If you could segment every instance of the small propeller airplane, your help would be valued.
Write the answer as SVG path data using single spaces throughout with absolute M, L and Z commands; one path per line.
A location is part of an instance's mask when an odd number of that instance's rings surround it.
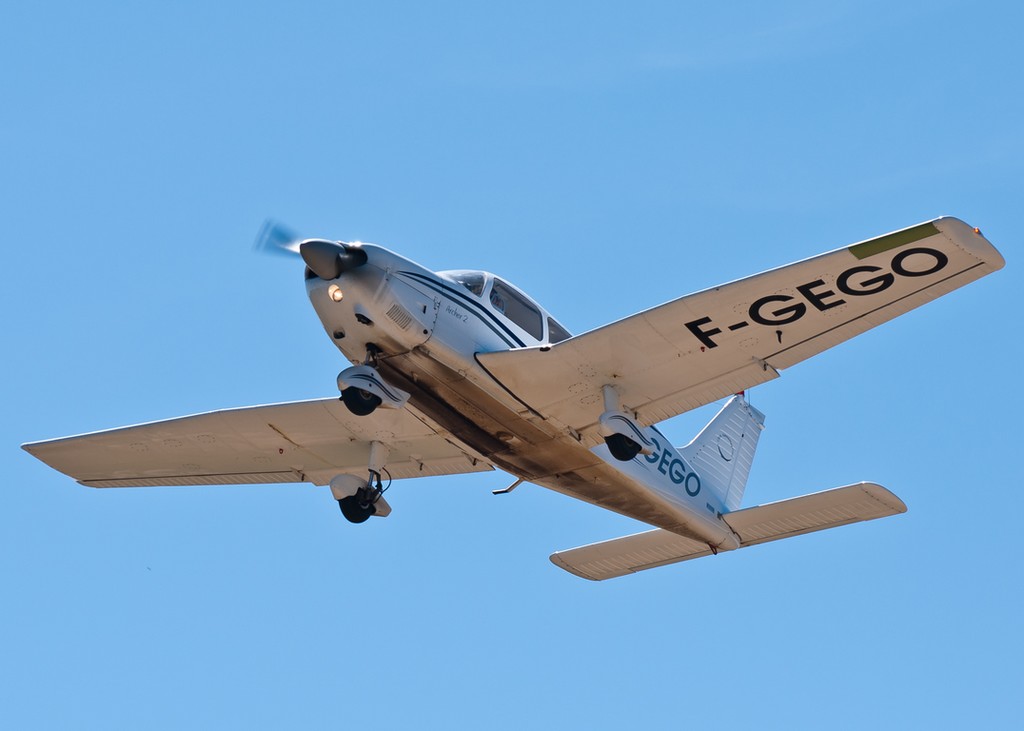
M 654 530 L 555 553 L 550 560 L 580 577 L 598 580 L 833 527 L 905 512 L 903 501 L 881 486 L 865 482 L 754 507 L 739 507 L 765 417 L 742 396 L 744 391 L 777 377 L 782 370 L 1004 266 L 1003 257 L 978 231 L 957 219 L 944 217 L 674 300 L 574 337 L 540 305 L 511 283 L 485 271 L 432 271 L 377 245 L 296 238 L 278 224 L 265 224 L 256 247 L 298 254 L 304 260 L 306 292 L 329 337 L 351 364 L 336 378 L 341 397 L 224 410 L 22 445 L 30 454 L 89 487 L 104 487 L 308 482 L 329 487 L 345 518 L 355 523 L 390 514 L 383 480 L 501 469 L 517 478 L 500 495 L 528 481 L 650 524 Z M 730 396 L 724 406 L 690 444 L 677 448 L 656 428 L 657 422 Z

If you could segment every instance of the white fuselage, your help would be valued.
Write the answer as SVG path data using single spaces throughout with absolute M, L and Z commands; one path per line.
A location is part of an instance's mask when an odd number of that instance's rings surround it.
M 506 390 L 476 361 L 475 354 L 525 347 L 545 347 L 568 336 L 546 311 L 518 289 L 485 272 L 433 272 L 383 248 L 364 243 L 368 263 L 329 282 L 307 273 L 307 293 L 328 334 L 351 363 L 363 363 L 370 349 L 378 354 L 374 363 L 384 378 L 412 395 L 409 404 L 474 453 L 515 476 L 613 509 L 622 502 L 621 487 L 602 489 L 603 470 L 612 469 L 626 476 L 634 506 L 638 496 L 650 506 L 643 520 L 726 550 L 738 546 L 735 535 L 720 516 L 726 509 L 710 490 L 702 490 L 700 477 L 656 429 L 645 428 L 648 437 L 657 444 L 656 453 L 621 462 L 612 457 L 597 432 L 581 434 L 544 417 Z

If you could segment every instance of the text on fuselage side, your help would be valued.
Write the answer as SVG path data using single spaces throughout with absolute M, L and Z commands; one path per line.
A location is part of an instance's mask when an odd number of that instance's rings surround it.
M 453 306 L 449 304 L 445 309 L 446 313 L 451 315 L 458 320 L 464 322 L 468 322 L 468 315 L 460 310 L 457 306 Z
M 685 461 L 670 448 L 662 445 L 656 437 L 649 437 L 655 448 L 651 455 L 643 455 L 643 459 L 656 468 L 658 472 L 668 477 L 674 484 L 682 486 L 688 495 L 695 497 L 700 493 L 701 485 L 700 477 L 696 472 L 692 471 Z

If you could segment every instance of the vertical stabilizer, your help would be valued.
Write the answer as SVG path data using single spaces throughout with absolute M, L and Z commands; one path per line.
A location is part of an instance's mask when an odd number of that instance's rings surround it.
M 741 394 L 732 397 L 692 442 L 679 450 L 684 457 L 701 476 L 703 485 L 710 487 L 720 498 L 728 511 L 737 510 L 740 506 L 760 434 L 764 427 L 764 415 L 745 401 Z

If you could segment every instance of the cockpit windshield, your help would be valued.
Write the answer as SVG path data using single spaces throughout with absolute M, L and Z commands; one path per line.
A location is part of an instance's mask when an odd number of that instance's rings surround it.
M 450 270 L 437 273 L 449 281 L 460 285 L 489 304 L 491 310 L 509 320 L 539 342 L 545 341 L 545 323 L 548 342 L 554 344 L 572 336 L 556 321 L 548 316 L 540 307 L 521 291 L 499 278 L 482 271 L 472 270 Z
M 471 292 L 477 296 L 482 296 L 484 287 L 486 282 L 485 273 L 478 271 L 453 271 L 443 273 L 450 279 L 462 285 Z

